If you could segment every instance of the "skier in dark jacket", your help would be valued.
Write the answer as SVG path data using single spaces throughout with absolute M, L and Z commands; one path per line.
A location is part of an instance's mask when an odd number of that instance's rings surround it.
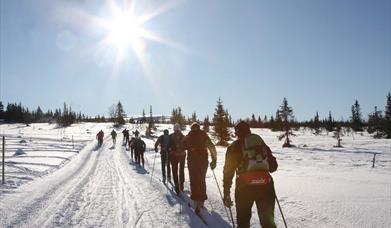
M 179 124 L 175 124 L 174 127 L 174 131 L 175 132 L 170 135 L 170 159 L 172 167 L 172 172 L 175 188 L 176 193 L 178 194 L 183 191 L 184 187 L 183 188 L 185 178 L 184 177 L 184 170 L 186 153 L 185 152 L 181 147 L 180 145 L 184 137 L 184 136 L 181 131 L 181 128 Z M 179 172 L 179 181 L 178 178 L 178 170 Z
M 146 145 L 145 142 L 139 137 L 137 135 L 132 143 L 133 148 L 134 147 L 136 160 L 136 164 L 140 165 L 140 166 L 144 167 L 144 153 L 146 149 Z
M 116 138 L 117 134 L 115 130 L 113 129 L 111 133 L 112 138 L 113 142 L 113 145 L 117 144 L 116 143 Z
M 224 205 L 231 208 L 232 204 L 230 193 L 232 181 L 236 171 L 235 201 L 237 216 L 237 228 L 246 228 L 250 227 L 250 221 L 251 217 L 252 205 L 256 203 L 259 218 L 262 228 L 275 228 L 274 216 L 275 194 L 273 180 L 270 173 L 277 169 L 277 163 L 268 146 L 264 142 L 260 136 L 251 133 L 249 125 L 245 122 L 240 122 L 235 127 L 235 133 L 238 139 L 231 144 L 227 149 L 224 168 L 223 172 L 224 176 Z
M 214 145 L 211 141 L 209 137 L 205 132 L 200 129 L 200 125 L 197 123 L 193 123 L 191 126 L 191 130 L 185 137 L 182 142 L 182 148 L 187 150 L 187 157 L 190 181 L 191 193 L 191 199 L 193 199 L 196 205 L 195 213 L 199 213 L 201 209 L 204 205 L 204 201 L 207 199 L 205 178 L 208 166 L 208 148 L 211 154 L 212 162 L 210 163 L 210 167 L 212 170 L 216 168 L 217 156 L 216 149 Z
M 170 137 L 169 132 L 166 128 L 163 132 L 165 133 L 159 137 L 155 143 L 154 147 L 157 154 L 158 150 L 158 146 L 160 145 L 161 163 L 162 175 L 163 183 L 166 183 L 166 175 L 167 173 L 167 178 L 169 182 L 171 182 L 171 178 L 170 159 L 170 150 L 169 152 L 170 146 Z
M 132 136 L 130 140 L 129 141 L 128 146 L 131 152 L 131 160 L 133 161 L 135 160 L 135 156 L 134 147 L 133 143 L 135 139 L 136 138 Z
M 101 130 L 97 133 L 96 138 L 98 141 L 98 146 L 101 146 L 103 144 L 104 132 Z
M 125 129 L 122 131 L 123 135 L 123 145 L 126 146 L 128 145 L 129 139 L 129 130 Z

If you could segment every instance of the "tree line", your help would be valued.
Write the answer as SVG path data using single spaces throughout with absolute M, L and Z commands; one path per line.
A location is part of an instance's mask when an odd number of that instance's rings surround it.
M 293 130 L 297 130 L 301 127 L 310 129 L 314 135 L 319 135 L 322 131 L 333 132 L 340 132 L 336 135 L 341 135 L 341 129 L 343 128 L 357 132 L 361 132 L 365 130 L 369 133 L 373 134 L 375 138 L 391 138 L 391 94 L 388 92 L 384 111 L 379 110 L 375 105 L 374 111 L 369 114 L 367 119 L 363 118 L 358 100 L 355 100 L 351 107 L 351 115 L 349 120 L 335 120 L 330 110 L 327 117 L 323 119 L 320 118 L 318 112 L 309 120 L 300 122 L 295 120 L 292 107 L 288 105 L 288 101 L 285 97 L 282 103 L 277 110 L 275 115 L 268 117 L 266 115 L 262 118 L 253 114 L 250 118 L 240 119 L 234 122 L 228 110 L 224 108 L 222 98 L 218 98 L 212 119 L 207 116 L 203 120 L 198 119 L 196 112 L 193 112 L 191 116 L 187 117 L 184 115 L 181 107 L 177 107 L 172 109 L 170 120 L 162 119 L 154 119 L 152 113 L 152 106 L 150 106 L 150 114 L 148 118 L 143 109 L 142 113 L 142 117 L 137 120 L 138 123 L 148 123 L 148 130 L 150 135 L 155 123 L 179 123 L 184 130 L 186 125 L 196 122 L 203 124 L 203 130 L 209 132 L 212 127 L 212 133 L 218 141 L 217 145 L 226 145 L 233 135 L 228 129 L 240 121 L 245 121 L 253 128 L 268 128 L 274 131 L 281 131 L 280 140 L 284 140 L 284 146 L 290 146 L 291 142 L 290 137 L 294 135 Z M 45 112 L 38 106 L 36 110 L 31 111 L 20 103 L 8 103 L 5 108 L 0 100 L 0 118 L 7 122 L 34 123 L 47 122 L 52 123 L 56 123 L 61 126 L 68 126 L 77 122 L 114 122 L 117 127 L 125 123 L 126 114 L 121 102 L 112 105 L 109 110 L 109 117 L 100 116 L 90 117 L 83 114 L 74 112 L 70 105 L 69 107 L 64 103 L 62 108 L 55 109 L 55 111 L 49 110 Z M 131 123 L 137 123 L 131 116 L 128 121 Z

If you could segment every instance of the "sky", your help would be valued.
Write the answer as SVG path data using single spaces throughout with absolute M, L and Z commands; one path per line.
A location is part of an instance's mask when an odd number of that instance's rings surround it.
M 213 115 L 219 96 L 234 119 L 250 117 L 253 113 L 257 116 L 274 115 L 285 96 L 292 107 L 297 120 L 308 120 L 318 112 L 321 118 L 326 118 L 330 110 L 335 119 L 349 119 L 352 104 L 358 100 L 365 118 L 376 106 L 383 111 L 387 95 L 391 90 L 391 2 L 387 0 L 360 0 L 230 1 L 163 0 L 129 1 L 98 1 L 0 0 L 0 99 L 3 103 L 20 102 L 31 109 L 36 109 L 38 105 L 45 110 L 61 107 L 64 101 L 75 110 L 90 115 L 108 115 L 110 106 L 120 100 L 129 115 L 140 115 L 144 109 L 148 112 L 151 104 L 155 114 L 170 114 L 174 107 L 180 106 L 186 116 L 196 112 L 199 118 Z

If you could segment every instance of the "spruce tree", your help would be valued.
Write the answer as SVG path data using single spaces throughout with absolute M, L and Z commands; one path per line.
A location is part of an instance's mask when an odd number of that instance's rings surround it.
M 198 121 L 197 118 L 196 112 L 193 112 L 191 118 L 191 123 L 197 122 Z
M 183 116 L 181 107 L 177 107 L 172 110 L 172 114 L 170 120 L 172 124 L 178 123 L 181 127 L 182 130 L 185 130 L 186 128 L 186 119 L 184 115 Z
M 142 114 L 141 123 L 145 123 L 147 121 L 145 111 L 143 108 Z
M 117 125 L 121 125 L 125 124 L 125 118 L 124 120 L 125 115 L 125 111 L 124 110 L 121 102 L 119 101 L 116 106 L 115 113 L 115 124 Z
M 220 97 L 219 96 L 215 110 L 214 116 L 213 119 L 213 128 L 214 132 L 213 135 L 217 138 L 218 142 L 217 145 L 225 146 L 228 145 L 228 141 L 231 139 L 229 130 L 228 128 L 230 124 L 229 121 L 228 113 L 224 110 L 223 104 Z
M 5 118 L 4 113 L 4 106 L 2 102 L 0 100 L 0 119 L 4 119 Z
M 283 147 L 291 147 L 291 141 L 289 138 L 289 136 L 295 136 L 291 129 L 291 124 L 294 118 L 293 113 L 293 109 L 289 106 L 286 98 L 284 98 L 283 101 L 282 105 L 281 105 L 279 110 L 277 111 L 277 115 L 280 120 L 281 120 L 282 124 L 283 131 L 285 131 L 278 137 L 280 141 L 281 140 L 285 138 L 285 143 L 284 141 Z
M 318 112 L 317 111 L 314 117 L 313 124 L 312 122 L 312 127 L 314 131 L 315 136 L 316 135 L 319 135 L 321 131 L 320 126 L 320 124 Z
M 382 113 L 381 111 L 377 110 L 377 106 L 374 107 L 374 112 L 368 115 L 368 130 L 367 128 L 368 133 L 375 133 L 374 136 L 374 138 L 380 138 L 383 136 L 384 132 L 384 127 Z
M 252 128 L 256 128 L 257 126 L 257 121 L 255 117 L 255 114 L 252 114 L 251 119 L 249 122 L 250 127 Z
M 341 142 L 342 141 L 341 136 L 343 135 L 342 132 L 341 126 L 342 125 L 338 124 L 335 130 L 333 138 L 337 139 L 337 143 L 336 147 L 342 147 Z
M 354 131 L 361 131 L 363 130 L 363 126 L 360 106 L 357 100 L 356 100 L 354 104 L 352 105 L 351 110 L 352 114 L 351 119 L 351 127 L 353 130 Z
M 209 132 L 210 128 L 210 125 L 209 116 L 207 115 L 204 120 L 203 123 L 203 129 L 205 132 Z
M 388 93 L 387 98 L 385 109 L 385 115 L 384 119 L 385 123 L 385 133 L 387 138 L 391 138 L 391 93 Z
M 327 120 L 326 123 L 326 130 L 329 132 L 333 131 L 335 126 L 335 124 L 331 114 L 331 111 L 329 111 L 329 115 Z

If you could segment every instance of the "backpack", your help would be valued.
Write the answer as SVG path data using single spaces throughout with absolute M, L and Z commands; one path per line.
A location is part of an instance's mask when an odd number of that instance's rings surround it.
M 275 157 L 271 153 L 270 149 L 264 142 L 260 136 L 255 134 L 250 134 L 244 138 L 242 146 L 242 161 L 237 171 L 239 177 L 245 184 L 250 185 L 264 185 L 269 183 L 273 180 L 269 172 L 274 172 L 277 168 L 277 163 Z

